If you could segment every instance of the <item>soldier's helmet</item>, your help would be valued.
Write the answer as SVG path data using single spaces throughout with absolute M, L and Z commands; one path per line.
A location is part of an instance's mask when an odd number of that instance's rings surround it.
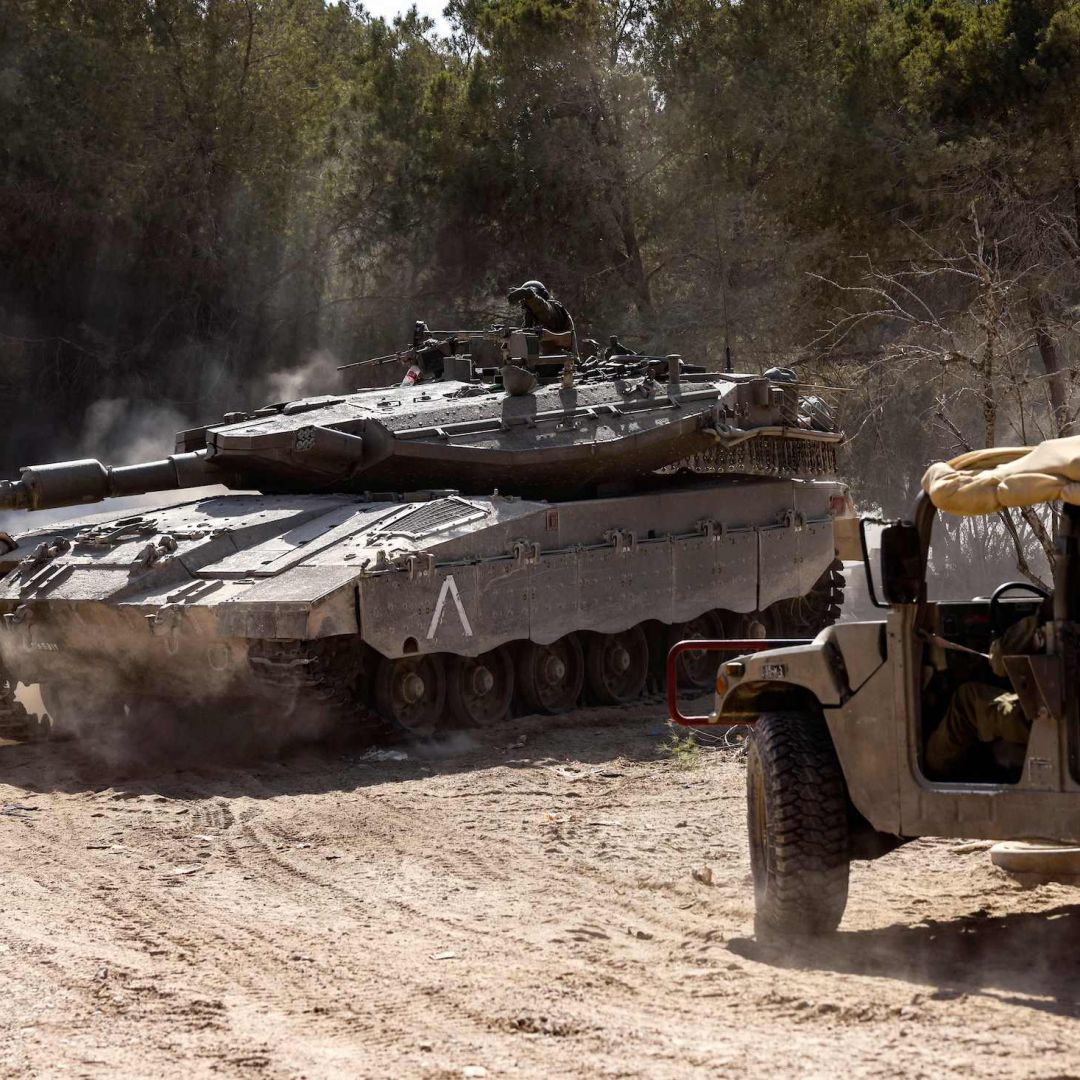
M 550 299 L 550 293 L 544 284 L 537 280 L 531 280 L 525 282 L 521 287 L 525 289 L 530 289 L 538 294 L 541 298 L 546 300 Z

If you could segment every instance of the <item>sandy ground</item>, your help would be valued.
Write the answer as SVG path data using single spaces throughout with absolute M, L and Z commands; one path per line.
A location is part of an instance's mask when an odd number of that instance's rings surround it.
M 981 846 L 922 841 L 855 870 L 848 914 L 837 937 L 798 949 L 776 949 L 753 941 L 741 764 L 727 750 L 705 750 L 685 769 L 657 750 L 665 734 L 658 706 L 623 715 L 581 714 L 552 726 L 528 719 L 466 741 L 440 755 L 384 763 L 329 750 L 251 767 L 145 772 L 93 762 L 80 744 L 0 746 L 0 1074 L 6 1077 L 337 1077 L 1038 1076 L 1078 1076 L 1080 895 L 1059 885 L 1024 892 L 993 870 Z

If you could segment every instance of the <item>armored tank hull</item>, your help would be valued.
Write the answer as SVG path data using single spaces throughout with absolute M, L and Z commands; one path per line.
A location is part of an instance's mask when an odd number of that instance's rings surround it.
M 834 482 L 749 478 L 712 481 L 699 478 L 630 496 L 564 501 L 437 493 L 395 498 L 341 494 L 292 496 L 228 494 L 26 534 L 0 558 L 0 661 L 11 681 L 39 684 L 56 725 L 133 710 L 149 696 L 205 711 L 247 704 L 262 721 L 320 711 L 339 724 L 376 731 L 381 723 L 426 735 L 447 724 L 481 725 L 497 722 L 513 711 L 561 711 L 583 700 L 614 705 L 637 698 L 673 638 L 750 633 L 749 624 L 784 633 L 816 631 L 836 618 L 843 585 L 835 568 L 834 519 L 847 502 L 844 487 Z M 687 680 L 710 678 L 689 668 Z
M 427 735 L 445 726 L 494 724 L 514 711 L 560 712 L 582 701 L 616 705 L 640 696 L 658 674 L 672 638 L 815 633 L 838 615 L 843 583 L 836 560 L 837 522 L 851 514 L 845 487 L 833 480 L 838 432 L 818 430 L 802 415 L 797 387 L 760 377 L 683 372 L 675 356 L 635 377 L 574 378 L 570 357 L 557 384 L 538 385 L 533 373 L 513 366 L 513 382 L 500 383 L 469 357 L 449 354 L 438 381 L 278 404 L 177 434 L 174 454 L 160 461 L 111 468 L 90 460 L 26 467 L 17 480 L 0 481 L 0 510 L 36 510 L 218 483 L 235 492 L 37 529 L 31 512 L 17 538 L 0 536 L 0 710 L 9 733 L 27 722 L 12 694 L 17 683 L 38 684 L 54 725 L 138 714 L 151 701 L 196 718 L 224 715 L 305 732 L 309 716 L 359 731 L 401 730 Z M 686 682 L 706 688 L 714 676 L 705 661 L 680 672 Z

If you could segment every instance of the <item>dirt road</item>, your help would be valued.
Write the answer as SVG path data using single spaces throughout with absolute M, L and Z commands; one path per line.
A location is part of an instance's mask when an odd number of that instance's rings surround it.
M 953 842 L 919 842 L 855 871 L 849 913 L 837 938 L 797 950 L 772 950 L 753 941 L 740 764 L 722 751 L 706 751 L 686 770 L 656 752 L 663 729 L 657 707 L 644 707 L 624 720 L 583 714 L 550 731 L 526 719 L 440 756 L 382 763 L 330 752 L 247 768 L 135 774 L 93 763 L 78 745 L 0 746 L 0 980 L 0 1073 L 6 1077 L 214 1077 L 897 1076 L 1067 1076 L 1080 1074 L 1078 1035 L 1078 894 L 1054 885 L 1025 893 L 996 874 L 982 849 Z

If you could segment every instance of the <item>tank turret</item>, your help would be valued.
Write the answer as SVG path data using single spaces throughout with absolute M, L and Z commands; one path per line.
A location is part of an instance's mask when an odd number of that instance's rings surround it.
M 535 383 L 527 393 L 510 393 L 469 366 L 470 379 L 447 378 L 290 402 L 247 413 L 228 414 L 222 422 L 178 433 L 175 454 L 159 461 L 111 467 L 91 459 L 26 467 L 17 481 L 0 481 L 0 509 L 40 510 L 95 502 L 108 498 L 215 484 L 267 492 L 399 492 L 436 487 L 480 494 L 494 490 L 521 495 L 564 498 L 583 497 L 654 474 L 682 471 L 758 475 L 819 475 L 833 472 L 832 450 L 841 437 L 836 431 L 816 430 L 801 414 L 797 387 L 754 376 L 681 371 L 676 358 L 632 357 L 637 375 L 611 373 L 567 386 L 563 380 Z

